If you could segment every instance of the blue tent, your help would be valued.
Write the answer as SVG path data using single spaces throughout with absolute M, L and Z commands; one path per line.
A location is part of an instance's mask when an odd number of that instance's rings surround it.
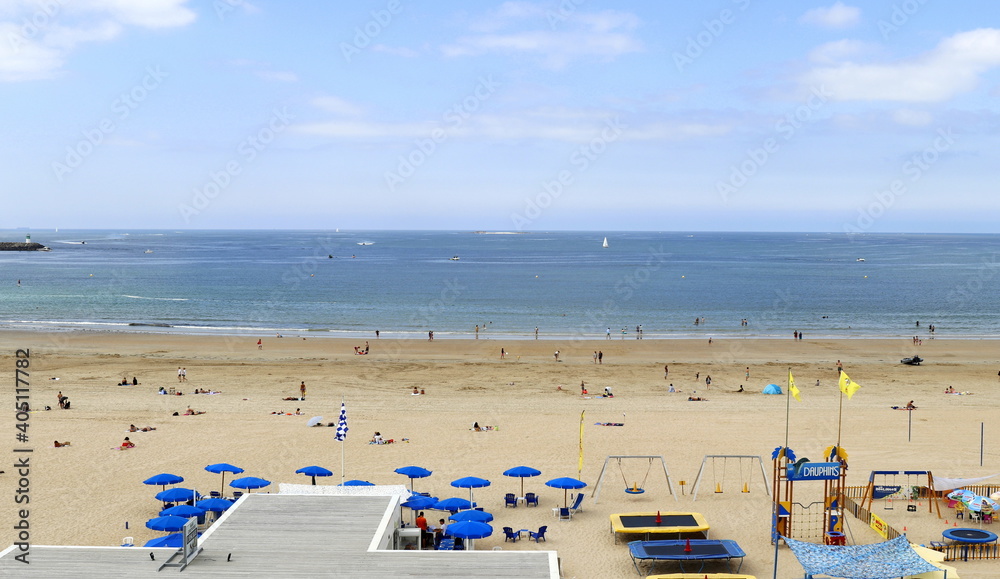
M 910 545 L 905 535 L 892 540 L 873 544 L 849 546 L 831 546 L 808 543 L 786 538 L 786 542 L 804 569 L 807 576 L 818 574 L 849 579 L 894 579 L 905 576 L 941 570 L 923 559 Z
M 777 395 L 781 395 L 783 393 L 779 385 L 773 384 L 768 384 L 762 391 L 763 394 Z

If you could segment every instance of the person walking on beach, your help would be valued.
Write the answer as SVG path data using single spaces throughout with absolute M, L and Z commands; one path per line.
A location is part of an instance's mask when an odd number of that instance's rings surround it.
M 184 368 L 181 368 L 181 380 L 185 382 L 186 382 L 186 367 L 182 367 Z
M 306 386 L 303 380 L 300 385 L 300 401 L 304 401 L 306 396 Z
M 843 366 L 840 360 L 838 359 L 837 363 L 837 367 L 838 375 L 839 377 L 839 374 L 843 373 Z M 1000 376 L 1000 373 L 998 373 L 998 376 Z
M 538 338 L 538 333 L 539 331 L 537 325 L 534 329 L 534 337 L 536 341 Z
M 595 366 L 598 362 L 598 355 L 597 351 L 594 351 L 593 354 L 593 360 L 595 364 Z M 1000 374 L 997 375 L 1000 376 Z
M 177 372 L 178 382 L 182 381 L 183 378 L 181 377 L 183 376 L 182 369 L 181 367 L 178 367 Z
M 598 364 L 603 364 L 603 353 L 602 351 L 598 351 Z
M 554 353 L 554 357 L 556 362 L 560 361 L 559 360 L 559 354 L 560 354 L 559 350 L 556 350 Z
M 479 335 L 479 327 L 478 323 L 475 327 L 475 339 L 478 339 Z
M 669 369 L 668 365 L 665 365 L 664 368 L 664 379 L 666 380 L 668 377 Z
M 257 346 L 258 350 L 262 350 L 262 339 L 258 339 Z
M 705 380 L 706 386 L 710 388 L 712 381 L 710 375 L 706 375 L 706 379 Z
M 609 326 L 606 331 L 606 339 L 609 340 L 611 339 L 611 331 Z
M 506 353 L 504 348 L 501 348 L 500 357 L 501 360 L 505 359 Z
M 433 331 L 428 331 L 429 341 L 433 341 Z
M 380 335 L 380 331 L 379 330 L 375 330 L 376 339 L 379 339 Z
M 746 380 L 749 381 L 750 375 L 749 367 L 746 367 L 745 376 Z

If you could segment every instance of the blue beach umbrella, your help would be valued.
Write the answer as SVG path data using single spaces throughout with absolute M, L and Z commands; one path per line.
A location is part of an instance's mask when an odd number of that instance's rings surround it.
M 542 471 L 526 466 L 517 466 L 504 471 L 502 474 L 509 477 L 516 477 L 521 479 L 521 496 L 524 497 L 524 478 L 539 476 Z
M 225 494 L 225 473 L 239 474 L 244 472 L 244 469 L 227 463 L 217 463 L 206 466 L 205 470 L 209 472 L 222 474 L 222 481 L 220 489 L 220 494 Z
M 356 479 L 352 479 L 344 482 L 336 486 L 375 486 L 374 483 L 369 482 Z
M 143 481 L 143 484 L 154 486 L 159 486 L 164 487 L 160 490 L 165 490 L 165 485 L 171 485 L 178 484 L 184 481 L 184 478 L 178 475 L 167 473 L 161 473 Z
M 178 505 L 163 510 L 159 513 L 161 517 L 166 516 L 176 516 L 186 518 L 191 518 L 203 516 L 207 510 L 194 506 L 183 504 L 182 505 Z
M 440 500 L 436 497 L 426 497 L 417 495 L 402 503 L 400 505 L 415 510 L 428 509 L 433 507 Z
M 152 530 L 160 531 L 175 532 L 181 531 L 189 519 L 177 516 L 162 516 L 151 519 L 146 523 L 146 527 Z
M 165 536 L 149 540 L 142 546 L 147 547 L 178 548 L 181 548 L 183 544 L 183 533 L 173 533 Z
M 461 510 L 470 509 L 472 505 L 472 503 L 463 498 L 454 497 L 445 499 L 439 501 L 432 506 L 427 508 L 432 508 L 438 510 L 444 510 L 453 512 Z
M 268 486 L 272 483 L 262 478 L 249 476 L 247 477 L 241 477 L 230 482 L 230 487 L 248 490 L 258 489 Z
M 450 516 L 449 519 L 456 522 L 467 521 L 473 521 L 485 523 L 493 521 L 494 517 L 491 513 L 472 509 L 474 510 L 467 510 L 461 511 Z
M 564 490 L 564 508 L 568 506 L 568 502 L 567 493 L 569 489 L 578 489 L 586 487 L 588 483 L 569 477 L 560 477 L 546 482 L 545 485 L 550 487 L 562 489 Z
M 493 533 L 493 528 L 486 523 L 474 521 L 462 521 L 454 523 L 448 525 L 445 530 L 445 534 L 454 537 L 459 537 L 470 541 L 468 548 L 472 548 L 471 540 L 488 537 Z
M 325 477 L 333 476 L 333 472 L 322 467 L 316 466 L 306 466 L 295 471 L 296 474 L 301 474 L 312 477 L 312 485 L 316 485 L 316 476 Z
M 196 502 L 196 507 L 212 512 L 222 512 L 230 508 L 233 504 L 231 501 L 220 498 L 209 498 Z
M 164 502 L 183 502 L 200 498 L 202 496 L 194 490 L 180 487 L 176 487 L 157 493 L 155 496 L 156 499 Z
M 451 482 L 451 486 L 458 488 L 469 488 L 470 492 L 470 502 L 473 501 L 473 488 L 481 488 L 491 486 L 491 481 L 478 477 L 470 476 L 458 479 Z
M 407 466 L 395 469 L 395 471 L 393 472 L 406 476 L 410 479 L 411 489 L 411 493 L 413 490 L 413 479 L 427 477 L 431 475 L 433 471 L 417 466 Z

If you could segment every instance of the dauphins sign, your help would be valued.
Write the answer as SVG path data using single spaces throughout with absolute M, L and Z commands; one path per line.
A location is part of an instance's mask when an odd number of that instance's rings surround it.
M 841 476 L 841 463 L 837 462 L 821 462 L 813 463 L 807 462 L 787 466 L 787 480 L 792 481 L 825 480 L 835 480 Z

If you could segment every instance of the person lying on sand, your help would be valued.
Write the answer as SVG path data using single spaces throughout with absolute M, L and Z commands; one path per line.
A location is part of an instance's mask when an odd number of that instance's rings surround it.
M 185 412 L 184 415 L 200 415 L 206 413 L 205 411 L 196 411 L 194 410 L 189 406 Z
M 131 424 L 129 430 L 131 432 L 138 432 L 136 431 L 146 432 L 156 430 L 156 428 L 154 427 L 145 427 L 139 428 L 137 427 L 133 424 Z
M 707 399 L 702 397 L 689 396 L 688 401 L 707 401 Z
M 56 448 L 60 447 L 71 446 L 71 443 L 68 441 L 60 443 L 58 440 L 53 443 Z

